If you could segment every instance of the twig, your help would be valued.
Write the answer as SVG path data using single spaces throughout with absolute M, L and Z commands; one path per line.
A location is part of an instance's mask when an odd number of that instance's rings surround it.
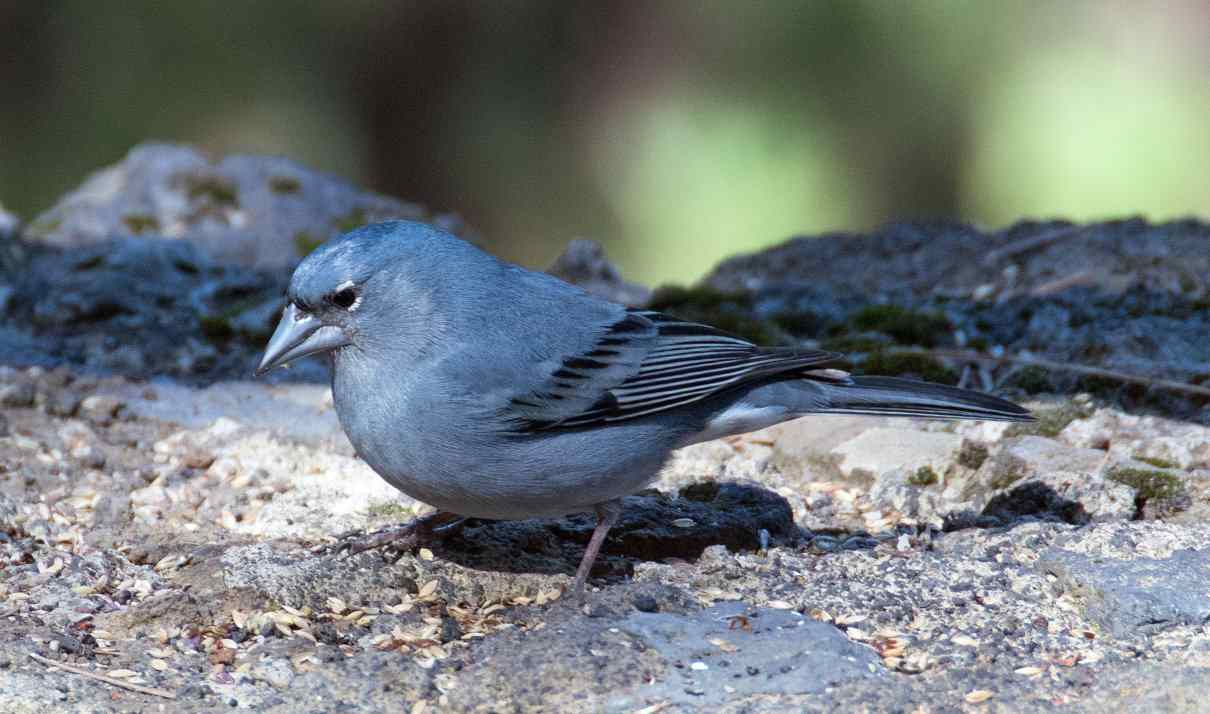
M 892 350 L 891 353 L 910 353 L 972 361 L 986 361 L 1005 362 L 1040 367 L 1045 369 L 1101 377 L 1124 383 L 1131 383 L 1173 391 L 1210 397 L 1210 387 L 1165 379 L 1141 376 L 1093 366 L 1059 362 L 1032 357 L 1005 355 L 999 357 L 985 353 L 969 350 L 932 350 L 905 348 Z
M 1083 232 L 1085 228 L 1078 226 L 1070 226 L 1050 230 L 1012 242 L 1000 248 L 988 252 L 983 259 L 983 264 L 988 267 L 993 266 L 1006 258 L 1030 251 L 1079 234 Z
M 29 656 L 35 660 L 48 666 L 60 669 L 121 688 L 137 692 L 161 697 L 169 699 L 176 699 L 176 694 L 172 692 L 158 688 L 142 686 L 124 681 L 120 679 L 95 673 L 76 666 L 52 660 L 31 652 Z

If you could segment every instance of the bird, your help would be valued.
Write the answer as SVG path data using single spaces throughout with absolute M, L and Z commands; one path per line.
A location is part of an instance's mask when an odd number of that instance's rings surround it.
M 546 274 L 503 261 L 460 238 L 421 222 L 391 221 L 363 226 L 325 242 L 302 260 L 291 275 L 283 311 L 256 371 L 257 376 L 310 354 L 330 355 L 333 404 L 340 423 L 359 458 L 396 489 L 437 509 L 435 514 L 366 540 L 366 549 L 394 540 L 411 544 L 469 518 L 509 520 L 595 512 L 597 521 L 571 587 L 580 598 L 598 552 L 622 510 L 621 499 L 650 485 L 676 449 L 813 415 L 842 414 L 1006 421 L 1032 421 L 1027 409 L 986 393 L 909 379 L 849 374 L 840 354 L 816 349 L 762 346 L 710 326 L 659 312 L 613 303 Z

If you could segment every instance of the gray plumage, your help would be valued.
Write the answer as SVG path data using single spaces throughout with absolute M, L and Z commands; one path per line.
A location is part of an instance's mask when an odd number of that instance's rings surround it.
M 500 519 L 552 516 L 593 509 L 641 489 L 653 480 L 673 450 L 692 443 L 756 429 L 811 414 L 838 413 L 1028 421 L 1028 411 L 1001 399 L 967 390 L 902 379 L 851 376 L 836 368 L 840 355 L 815 350 L 760 347 L 706 326 L 601 300 L 555 278 L 500 261 L 464 241 L 421 223 L 393 222 L 364 227 L 324 244 L 296 269 L 287 294 L 290 302 L 259 371 L 315 351 L 333 352 L 333 399 L 342 425 L 359 455 L 382 477 L 405 493 L 440 509 L 467 516 Z

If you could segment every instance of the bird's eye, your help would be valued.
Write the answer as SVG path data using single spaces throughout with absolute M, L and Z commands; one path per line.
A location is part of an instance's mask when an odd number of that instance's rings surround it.
M 354 288 L 348 287 L 337 291 L 329 296 L 330 302 L 340 308 L 347 310 L 351 309 L 357 302 L 358 298 Z

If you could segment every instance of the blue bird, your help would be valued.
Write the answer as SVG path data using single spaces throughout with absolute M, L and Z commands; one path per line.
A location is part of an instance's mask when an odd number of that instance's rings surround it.
M 305 258 L 293 273 L 283 314 L 257 370 L 258 375 L 306 355 L 327 352 L 333 357 L 332 393 L 339 420 L 359 456 L 384 479 L 404 493 L 439 509 L 437 514 L 365 542 L 367 548 L 397 539 L 412 543 L 462 518 L 515 519 L 595 511 L 598 522 L 575 576 L 573 590 L 580 595 L 600 547 L 620 512 L 620 499 L 651 484 L 674 449 L 815 414 L 861 414 L 956 419 L 1029 421 L 1030 412 L 1014 404 L 979 392 L 911 380 L 849 374 L 838 368 L 840 354 L 808 349 L 760 346 L 708 326 L 605 301 L 551 276 L 501 261 L 460 239 L 423 223 L 398 221 L 365 226 L 325 243 Z

